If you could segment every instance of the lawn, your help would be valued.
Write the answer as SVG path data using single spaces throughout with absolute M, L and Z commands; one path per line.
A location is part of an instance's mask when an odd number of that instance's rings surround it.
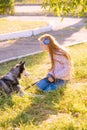
M 0 100 L 0 130 L 86 130 L 87 128 L 87 68 L 87 43 L 84 43 L 80 44 L 68 47 L 72 56 L 72 58 L 74 66 L 74 72 L 72 81 L 65 87 L 57 90 L 46 94 L 38 92 L 35 86 L 28 89 L 26 92 L 30 92 L 34 94 L 42 94 L 45 96 L 43 97 L 33 97 L 25 95 L 24 97 L 20 97 L 14 94 L 12 97 L 4 97 L 6 98 L 1 97 Z M 27 69 L 30 73 L 31 74 L 29 78 L 25 78 L 23 77 L 20 81 L 20 83 L 24 88 L 28 85 L 38 80 L 46 74 L 48 69 L 50 65 L 50 62 L 47 54 L 42 52 L 38 54 L 13 61 L 7 62 L 0 65 L 0 76 L 1 76 L 6 73 L 9 69 L 21 60 L 26 61 L 26 65 Z
M 5 18 L 0 18 L 0 34 L 10 33 L 13 32 L 27 30 L 33 29 L 46 26 L 49 24 L 47 22 L 33 21 L 19 20 L 13 20 Z
M 85 26 L 87 29 L 87 18 L 85 21 Z
M 42 4 L 43 0 L 30 0 L 32 1 L 24 0 L 15 0 L 15 4 Z

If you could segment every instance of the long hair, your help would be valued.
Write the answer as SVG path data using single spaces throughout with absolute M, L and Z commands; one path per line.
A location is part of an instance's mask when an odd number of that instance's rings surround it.
M 58 43 L 53 36 L 48 34 L 45 34 L 43 35 L 37 40 L 42 41 L 43 41 L 44 38 L 49 38 L 50 42 L 47 46 L 48 46 L 48 50 L 51 58 L 51 69 L 55 68 L 54 67 L 54 57 L 53 59 L 54 54 L 57 55 L 62 55 L 68 59 L 70 65 L 72 66 L 71 61 L 71 57 L 69 53 L 66 49 L 67 48 L 65 48 L 62 46 L 58 44 Z M 58 60 L 57 62 L 59 62 Z M 42 44 L 43 44 L 43 43 L 42 42 Z

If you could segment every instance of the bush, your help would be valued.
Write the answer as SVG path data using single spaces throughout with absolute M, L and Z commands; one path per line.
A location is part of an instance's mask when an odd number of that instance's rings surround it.
M 0 14 L 13 14 L 14 12 L 14 0 L 0 0 Z

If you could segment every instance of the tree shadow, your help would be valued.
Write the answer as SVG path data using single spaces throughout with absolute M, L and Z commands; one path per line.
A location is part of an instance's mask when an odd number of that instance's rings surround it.
M 10 96 L 3 95 L 1 96 L 0 97 L 0 108 L 1 110 L 5 110 L 6 108 L 6 106 L 12 107 L 14 104 L 13 100 L 12 102 L 12 97 Z
M 10 124 L 12 124 L 12 127 L 17 127 L 21 125 L 19 124 L 31 124 L 32 121 L 32 124 L 37 125 L 39 125 L 49 118 L 50 115 L 55 115 L 57 114 L 59 110 L 55 107 L 55 104 L 59 104 L 64 94 L 64 92 L 66 88 L 65 86 L 64 88 L 60 88 L 52 92 L 50 92 L 46 94 L 44 94 L 44 97 L 33 97 L 32 100 L 32 104 L 29 106 L 28 106 L 21 112 L 12 120 L 9 121 Z M 6 120 L 6 121 L 1 124 L 8 123 L 8 120 Z M 39 94 L 39 92 L 35 92 L 38 94 Z
M 38 37 L 42 35 L 42 34 L 39 35 L 30 37 L 15 39 L 17 40 L 7 41 L 1 42 L 0 46 L 0 56 L 0 60 L 13 59 L 13 60 L 18 57 L 19 58 L 25 55 L 25 56 L 31 54 L 41 51 L 42 51 L 41 49 L 38 41 Z M 62 29 L 58 29 L 58 26 L 56 30 L 57 31 L 50 31 L 45 33 L 48 33 L 54 36 L 58 42 L 59 44 L 64 45 L 62 44 L 72 43 L 76 41 L 76 39 L 78 40 L 77 34 L 75 37 L 70 37 L 74 34 L 80 31 L 80 29 L 82 29 L 85 25 L 84 20 L 85 22 L 85 18 L 80 19 L 82 20 L 78 20 L 77 24 L 76 22 L 72 22 L 76 24 L 72 24 L 72 25 L 65 27 L 60 28 Z M 68 26 L 68 22 L 71 22 L 66 20 Z M 2 45 L 3 43 L 3 46 L 1 46 Z M 5 54 L 7 53 L 8 55 Z
M 63 45 L 64 44 L 76 42 L 76 39 L 78 40 L 78 36 L 77 39 L 76 37 L 72 37 L 72 35 L 80 31 L 85 25 L 85 19 L 87 18 L 83 18 L 81 19 L 76 23 L 69 26 L 63 27 L 60 29 L 58 29 L 58 24 L 56 30 L 54 31 L 49 32 L 49 34 L 50 34 L 55 37 L 59 44 Z M 69 21 L 67 21 L 67 26 L 68 24 L 68 22 L 71 22 Z M 76 18 L 73 18 L 73 22 L 74 20 Z M 61 25 L 62 27 L 62 22 Z
M 15 40 L 11 40 L 7 42 L 7 41 L 2 42 L 1 44 L 2 46 L 0 48 L 0 60 L 8 60 L 6 59 L 11 60 L 14 59 L 12 60 L 19 58 L 30 54 L 34 54 L 36 52 L 41 51 L 41 49 L 39 45 L 40 44 L 37 44 L 37 40 L 35 38 L 29 37 L 31 38 L 20 38 Z M 36 41 L 34 41 L 35 39 Z M 9 55 L 6 55 L 7 54 Z

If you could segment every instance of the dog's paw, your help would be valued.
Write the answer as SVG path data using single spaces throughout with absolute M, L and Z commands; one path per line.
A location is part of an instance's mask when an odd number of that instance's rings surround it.
M 21 92 L 17 93 L 17 96 L 23 97 L 25 94 L 25 92 Z

